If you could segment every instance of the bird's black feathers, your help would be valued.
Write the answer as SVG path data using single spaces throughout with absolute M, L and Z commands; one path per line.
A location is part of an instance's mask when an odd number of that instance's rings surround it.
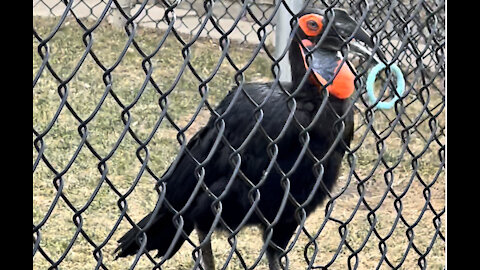
M 221 221 L 216 224 L 219 229 L 225 226 L 234 231 L 242 224 L 258 225 L 265 228 L 275 220 L 267 252 L 268 256 L 277 260 L 279 256 L 270 256 L 278 251 L 275 247 L 285 248 L 298 225 L 296 217 L 297 206 L 302 203 L 307 216 L 328 196 L 328 191 L 336 181 L 344 154 L 353 137 L 353 121 L 352 100 L 329 96 L 324 89 L 310 80 L 305 80 L 306 72 L 299 45 L 300 40 L 296 37 L 288 50 L 292 73 L 292 83 L 277 85 L 270 83 L 249 83 L 233 89 L 219 104 L 208 122 L 188 143 L 177 162 L 173 163 L 161 179 L 165 184 L 165 201 L 155 215 L 150 214 L 137 224 L 141 229 L 153 218 L 143 235 L 135 227 L 119 239 L 118 258 L 139 253 L 139 243 L 146 240 L 145 250 L 158 250 L 158 256 L 171 257 L 179 248 L 194 228 L 202 232 L 210 232 L 217 211 L 221 211 Z M 185 207 L 181 216 L 183 235 L 173 242 L 179 222 L 173 222 L 175 212 Z M 252 209 L 252 199 L 259 200 L 256 209 Z M 221 200 L 213 207 L 214 198 L 219 196 Z M 199 189 L 199 182 L 205 186 Z M 214 194 L 210 195 L 205 189 Z M 169 248 L 171 252 L 165 254 Z
M 255 125 L 258 115 L 262 115 L 261 124 L 240 153 L 240 169 L 244 176 L 255 185 L 260 181 L 271 160 L 267 151 L 269 144 L 281 134 L 280 138 L 273 148 L 279 149 L 276 159 L 277 168 L 273 168 L 260 187 L 260 198 L 259 209 L 266 219 L 271 223 L 279 211 L 284 192 L 281 182 L 282 176 L 280 170 L 287 174 L 297 162 L 296 168 L 288 178 L 291 196 L 302 205 L 316 186 L 317 192 L 306 209 L 309 213 L 324 199 L 326 194 L 323 188 L 330 188 L 336 178 L 344 151 L 344 144 L 338 143 L 325 161 L 314 168 L 315 162 L 321 160 L 330 148 L 337 136 L 342 136 L 344 142 L 348 145 L 353 135 L 353 118 L 350 112 L 344 120 L 345 128 L 342 135 L 335 131 L 335 124 L 348 108 L 349 103 L 331 98 L 329 103 L 315 123 L 311 122 L 323 101 L 319 94 L 315 99 L 295 99 L 296 106 L 293 117 L 289 117 L 291 110 L 288 105 L 289 95 L 277 87 L 271 92 L 271 84 L 246 84 L 243 90 L 237 89 L 231 92 L 219 105 L 216 110 L 221 116 L 231 103 L 236 91 L 246 91 L 238 94 L 228 113 L 224 115 L 225 130 L 223 135 L 230 145 L 220 141 L 213 155 L 205 165 L 204 183 L 217 197 L 224 192 L 235 166 L 230 163 L 234 149 L 240 147 Z M 212 117 L 207 124 L 189 142 L 187 148 L 191 155 L 184 152 L 172 174 L 166 179 L 166 199 L 177 210 L 184 207 L 198 181 L 194 173 L 199 161 L 203 162 L 211 151 L 219 133 L 216 127 L 217 117 Z M 240 177 L 235 177 L 222 202 L 222 218 L 232 230 L 241 223 L 251 206 L 248 194 L 252 187 Z M 173 215 L 164 207 L 159 211 L 147 232 L 147 250 L 158 249 L 160 255 L 167 250 L 177 229 L 172 222 Z M 211 227 L 214 217 L 211 207 L 213 199 L 201 190 L 183 217 L 185 224 L 184 229 L 188 235 L 195 226 L 206 231 Z M 294 214 L 295 208 L 292 204 L 287 202 L 272 241 L 287 242 L 297 225 Z M 133 229 L 119 239 L 119 257 L 135 254 L 139 248 L 136 239 L 138 231 Z M 308 133 L 308 149 L 318 160 L 312 159 L 306 152 L 297 163 L 298 157 L 303 147 L 301 130 L 312 124 L 312 128 Z M 268 97 L 260 113 L 255 114 L 256 107 L 249 99 L 246 94 L 260 104 Z M 262 224 L 256 213 L 248 219 L 248 224 Z M 150 214 L 137 225 L 142 228 L 150 218 Z M 319 179 L 319 171 L 323 171 L 323 177 Z M 319 186 L 320 179 L 323 183 Z

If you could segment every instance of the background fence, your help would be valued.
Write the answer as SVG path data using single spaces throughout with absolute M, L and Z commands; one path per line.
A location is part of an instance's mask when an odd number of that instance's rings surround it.
M 268 81 L 273 79 L 272 65 L 276 65 L 275 40 L 276 12 L 284 1 L 249 1 L 247 12 L 242 12 L 242 1 L 123 1 L 92 0 L 76 1 L 40 0 L 33 3 L 33 264 L 35 269 L 126 269 L 132 266 L 132 258 L 113 260 L 113 251 L 119 238 L 155 206 L 161 192 L 154 185 L 175 158 L 182 144 L 204 125 L 214 107 L 237 82 L 239 74 L 247 81 Z M 445 90 L 444 86 L 445 10 L 444 1 L 310 1 L 319 8 L 344 7 L 354 19 L 367 15 L 362 26 L 375 37 L 386 57 L 400 67 L 405 77 L 407 96 L 392 110 L 379 110 L 369 104 L 364 85 L 356 89 L 361 93 L 355 104 L 355 136 L 345 159 L 338 183 L 327 200 L 309 217 L 297 242 L 287 254 L 292 269 L 306 269 L 313 253 L 315 269 L 391 269 L 443 269 L 445 249 Z M 229 269 L 242 269 L 244 264 L 251 266 L 259 255 L 262 237 L 259 228 L 246 228 L 237 234 L 214 233 L 213 244 L 217 265 L 225 265 Z M 194 234 L 172 259 L 161 265 L 161 269 L 191 269 L 194 263 L 192 252 L 199 243 Z M 151 255 L 140 257 L 135 269 L 151 269 L 160 261 Z M 363 82 L 371 64 L 358 57 L 352 59 Z M 206 84 L 210 93 L 205 104 L 200 94 Z M 221 61 L 221 55 L 227 49 L 232 61 Z M 266 260 L 262 259 L 255 269 L 266 269 Z M 231 259 L 227 255 L 234 248 L 238 251 Z M 229 239 L 236 239 L 238 244 L 233 248 Z

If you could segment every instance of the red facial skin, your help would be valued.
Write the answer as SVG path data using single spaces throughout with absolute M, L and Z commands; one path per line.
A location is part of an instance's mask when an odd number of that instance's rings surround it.
M 337 65 L 334 71 L 336 75 L 331 84 L 326 87 L 327 91 L 334 96 L 340 99 L 345 99 L 351 96 L 355 89 L 354 85 L 354 81 L 355 77 L 348 66 L 344 63 L 340 66 L 343 60 L 338 60 Z M 327 84 L 327 80 L 325 79 L 319 74 L 313 71 L 309 78 L 310 82 L 318 86 L 320 90 Z M 305 39 L 301 41 L 305 47 L 310 47 L 314 45 L 309 39 Z M 305 67 L 308 71 L 308 66 L 306 61 L 306 57 L 300 45 L 299 44 L 302 55 L 304 62 Z

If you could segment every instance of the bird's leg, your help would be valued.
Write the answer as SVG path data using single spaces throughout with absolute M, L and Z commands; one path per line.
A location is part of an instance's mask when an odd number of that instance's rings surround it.
M 268 249 L 267 250 L 267 257 L 269 265 L 269 270 L 280 270 L 281 268 L 279 259 L 280 257 L 280 253 L 279 252 Z
M 201 248 L 201 262 L 200 260 L 201 265 L 204 270 L 215 270 L 213 252 L 212 253 L 211 239 L 208 239 Z M 204 242 L 207 235 L 207 233 L 201 230 L 197 229 L 197 233 L 201 244 Z
M 287 223 L 277 224 L 273 229 L 273 233 L 270 240 L 271 242 L 267 248 L 266 253 L 269 264 L 269 270 L 275 270 L 288 269 L 288 261 L 287 265 L 283 265 L 280 261 L 281 256 L 285 250 L 290 239 L 297 226 L 297 222 L 291 222 Z

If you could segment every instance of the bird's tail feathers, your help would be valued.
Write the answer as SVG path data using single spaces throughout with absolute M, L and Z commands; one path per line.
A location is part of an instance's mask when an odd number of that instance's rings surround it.
M 173 240 L 177 230 L 172 220 L 173 214 L 166 212 L 156 214 L 155 219 L 147 230 L 145 231 L 147 238 L 146 250 L 148 251 L 156 249 L 158 250 L 157 257 L 164 256 Z M 135 255 L 138 251 L 140 247 L 137 241 L 139 230 L 135 227 L 130 230 L 117 241 L 119 244 L 114 253 L 118 253 L 115 259 L 132 255 Z M 187 238 L 180 236 L 176 242 L 172 251 L 169 255 L 169 258 L 175 254 Z M 184 219 L 184 224 L 183 229 L 188 236 L 192 232 L 194 227 L 193 223 Z M 138 227 L 144 228 L 151 218 L 152 213 L 151 213 L 145 217 L 138 223 Z

